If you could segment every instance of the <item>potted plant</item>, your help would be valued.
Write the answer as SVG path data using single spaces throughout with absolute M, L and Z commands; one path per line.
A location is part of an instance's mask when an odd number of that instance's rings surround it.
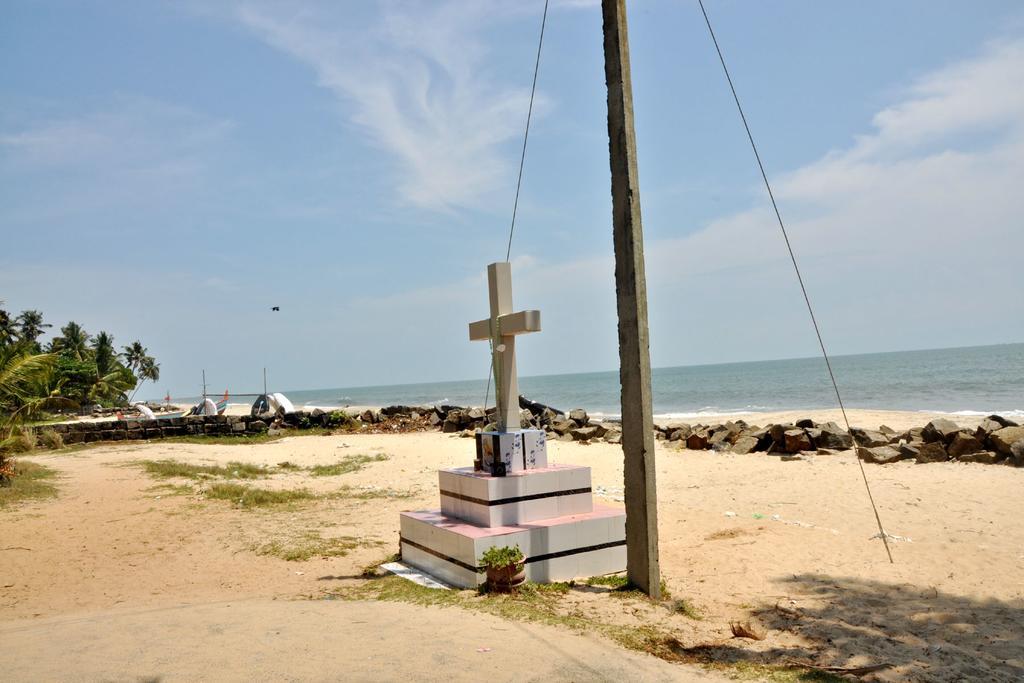
M 503 593 L 513 592 L 525 580 L 524 561 L 524 556 L 518 545 L 511 547 L 507 546 L 493 547 L 484 552 L 481 558 L 481 564 L 486 568 L 487 585 L 488 591 Z

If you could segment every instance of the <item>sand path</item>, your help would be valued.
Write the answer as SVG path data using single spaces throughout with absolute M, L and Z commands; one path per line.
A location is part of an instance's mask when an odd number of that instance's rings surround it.
M 573 680 L 725 681 L 726 677 L 607 646 L 606 642 L 540 625 L 509 622 L 486 615 L 467 615 L 463 610 L 414 607 L 406 604 L 327 601 L 276 601 L 257 599 L 225 603 L 107 612 L 0 624 L 0 636 L 7 654 L 0 655 L 6 681 L 62 680 L 72 672 L 76 680 L 186 681 L 191 680 L 245 681 L 398 680 L 476 681 Z

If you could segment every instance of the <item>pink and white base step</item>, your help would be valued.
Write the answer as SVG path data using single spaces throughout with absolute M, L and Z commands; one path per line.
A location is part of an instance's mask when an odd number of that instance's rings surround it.
M 404 562 L 453 585 L 464 587 L 476 587 L 485 581 L 485 573 L 478 560 L 489 547 L 518 545 L 524 555 L 527 580 L 537 582 L 567 581 L 575 578 L 619 572 L 626 568 L 625 510 L 592 504 L 590 468 L 566 465 L 551 465 L 544 468 L 515 472 L 503 477 L 494 477 L 467 467 L 439 471 L 442 510 L 407 512 L 401 513 L 401 555 Z

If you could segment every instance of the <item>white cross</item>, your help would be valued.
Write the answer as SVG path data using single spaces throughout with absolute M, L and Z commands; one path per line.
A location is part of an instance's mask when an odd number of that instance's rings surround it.
M 492 348 L 492 369 L 494 377 L 497 408 L 497 431 L 506 431 L 520 429 L 518 390 L 515 355 L 515 335 L 541 331 L 540 311 L 529 310 L 513 313 L 510 262 L 499 262 L 488 265 L 488 277 L 490 308 L 490 318 L 470 323 L 469 328 L 470 340 L 490 340 Z

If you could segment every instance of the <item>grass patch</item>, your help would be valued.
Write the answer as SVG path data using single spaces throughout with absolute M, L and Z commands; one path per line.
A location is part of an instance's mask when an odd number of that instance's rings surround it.
M 361 454 L 355 455 L 347 456 L 337 463 L 326 465 L 317 465 L 308 469 L 312 476 L 336 476 L 351 473 L 364 469 L 368 463 L 387 461 L 391 456 L 384 454 L 369 455 Z
M 670 608 L 672 612 L 679 614 L 694 620 L 703 620 L 704 617 L 701 611 L 686 599 L 675 599 L 670 604 Z
M 323 436 L 332 434 L 331 430 L 323 428 L 313 428 L 303 429 L 286 429 L 273 434 L 265 432 L 259 434 L 189 435 L 167 437 L 160 439 L 161 442 L 172 443 L 181 443 L 205 445 L 255 445 L 277 441 L 287 437 L 304 436 Z
M 648 599 L 647 595 L 632 584 L 631 584 L 626 576 L 620 574 L 592 577 L 586 580 L 586 585 L 594 587 L 604 587 L 609 588 L 611 593 L 618 597 L 639 598 Z M 672 596 L 664 580 L 663 579 L 660 583 L 662 600 L 667 600 Z
M 21 460 L 13 464 L 14 476 L 5 484 L 0 487 L 0 510 L 11 505 L 29 500 L 40 500 L 55 497 L 57 493 L 57 487 L 50 481 L 56 478 L 57 472 L 50 468 L 34 463 Z
M 187 484 L 179 485 L 166 483 L 156 485 L 145 489 L 145 492 L 157 493 L 161 496 L 186 496 L 194 494 L 193 486 Z
M 415 497 L 416 494 L 412 491 L 402 491 L 385 488 L 356 488 L 349 486 L 344 486 L 327 495 L 328 498 L 337 499 L 369 500 L 378 499 L 406 499 Z
M 318 531 L 310 531 L 297 539 L 285 541 L 273 541 L 266 544 L 256 546 L 252 549 L 259 555 L 277 557 L 286 561 L 306 561 L 315 558 L 344 557 L 352 550 L 361 547 L 378 547 L 384 544 L 378 541 L 349 536 L 323 538 Z
M 49 450 L 58 450 L 64 447 L 63 436 L 52 429 L 44 429 L 39 432 L 38 437 L 39 446 Z
M 228 500 L 243 508 L 247 509 L 278 506 L 315 499 L 316 495 L 306 489 L 276 490 L 257 488 L 239 484 L 227 483 L 220 483 L 212 485 L 203 492 L 208 499 L 217 500 Z
M 586 582 L 587 586 L 594 586 L 607 587 L 614 590 L 622 590 L 630 587 L 629 581 L 625 575 L 618 574 L 610 575 L 590 577 Z
M 169 460 L 144 460 L 132 464 L 139 465 L 151 476 L 159 478 L 186 478 L 193 479 L 216 478 L 251 479 L 263 478 L 272 474 L 267 468 L 252 464 L 233 461 L 229 462 L 224 466 L 216 465 L 198 465 Z

